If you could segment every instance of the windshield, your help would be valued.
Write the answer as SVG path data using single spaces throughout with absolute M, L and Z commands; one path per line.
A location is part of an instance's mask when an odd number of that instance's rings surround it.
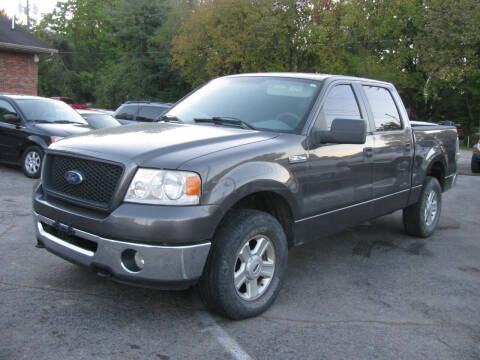
M 245 128 L 251 128 L 274 131 L 296 133 L 300 132 L 321 86 L 320 82 L 309 80 L 275 77 L 253 77 L 230 77 L 213 80 L 186 98 L 169 111 L 166 116 L 186 123 L 207 123 L 226 126 L 234 126 L 243 123 Z
M 44 123 L 71 123 L 86 124 L 86 121 L 73 109 L 68 105 L 63 102 L 55 100 L 31 99 L 18 99 L 17 103 L 28 121 Z
M 98 129 L 116 126 L 121 125 L 116 119 L 109 115 L 105 114 L 84 114 L 81 116 L 86 119 L 90 126 L 91 126 L 96 129 Z

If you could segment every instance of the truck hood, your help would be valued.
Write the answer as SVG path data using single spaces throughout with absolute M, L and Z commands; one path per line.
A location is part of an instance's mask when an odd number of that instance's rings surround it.
M 130 125 L 99 130 L 67 138 L 52 144 L 49 149 L 86 155 L 122 163 L 133 163 L 146 167 L 175 169 L 185 162 L 195 158 L 215 152 L 255 142 L 267 140 L 279 136 L 274 133 L 249 130 L 227 127 L 204 125 L 195 125 L 164 123 L 151 123 L 149 124 Z

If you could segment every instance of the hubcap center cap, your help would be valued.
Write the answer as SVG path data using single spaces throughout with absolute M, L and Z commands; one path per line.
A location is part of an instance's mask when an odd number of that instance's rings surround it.
M 258 278 L 261 272 L 262 268 L 262 261 L 260 257 L 256 255 L 253 255 L 248 261 L 246 265 L 246 272 L 247 278 L 251 279 L 255 279 Z

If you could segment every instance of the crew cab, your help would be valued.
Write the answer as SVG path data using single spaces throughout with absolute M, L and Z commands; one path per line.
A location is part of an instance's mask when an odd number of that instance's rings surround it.
M 111 128 L 69 138 L 54 144 L 47 150 L 41 182 L 33 192 L 33 209 L 38 245 L 63 258 L 118 281 L 134 285 L 165 288 L 184 288 L 198 283 L 201 296 L 208 308 L 230 318 L 241 319 L 261 314 L 273 303 L 285 278 L 289 248 L 323 237 L 376 217 L 402 209 L 405 231 L 412 236 L 428 237 L 434 232 L 440 218 L 442 194 L 456 182 L 458 139 L 455 127 L 432 125 L 412 128 L 401 98 L 392 84 L 374 80 L 334 75 L 287 73 L 262 73 L 227 76 L 210 81 L 180 101 L 162 117 L 162 122 Z

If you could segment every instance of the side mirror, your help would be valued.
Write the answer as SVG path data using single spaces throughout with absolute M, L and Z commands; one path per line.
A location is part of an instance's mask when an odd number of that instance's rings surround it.
M 22 122 L 21 121 L 17 115 L 13 113 L 6 113 L 2 116 L 4 120 L 4 121 L 11 124 L 18 125 Z
M 316 145 L 324 143 L 353 144 L 364 144 L 366 140 L 366 122 L 363 120 L 341 119 L 334 119 L 332 122 L 330 131 L 315 131 L 313 134 L 313 139 Z

